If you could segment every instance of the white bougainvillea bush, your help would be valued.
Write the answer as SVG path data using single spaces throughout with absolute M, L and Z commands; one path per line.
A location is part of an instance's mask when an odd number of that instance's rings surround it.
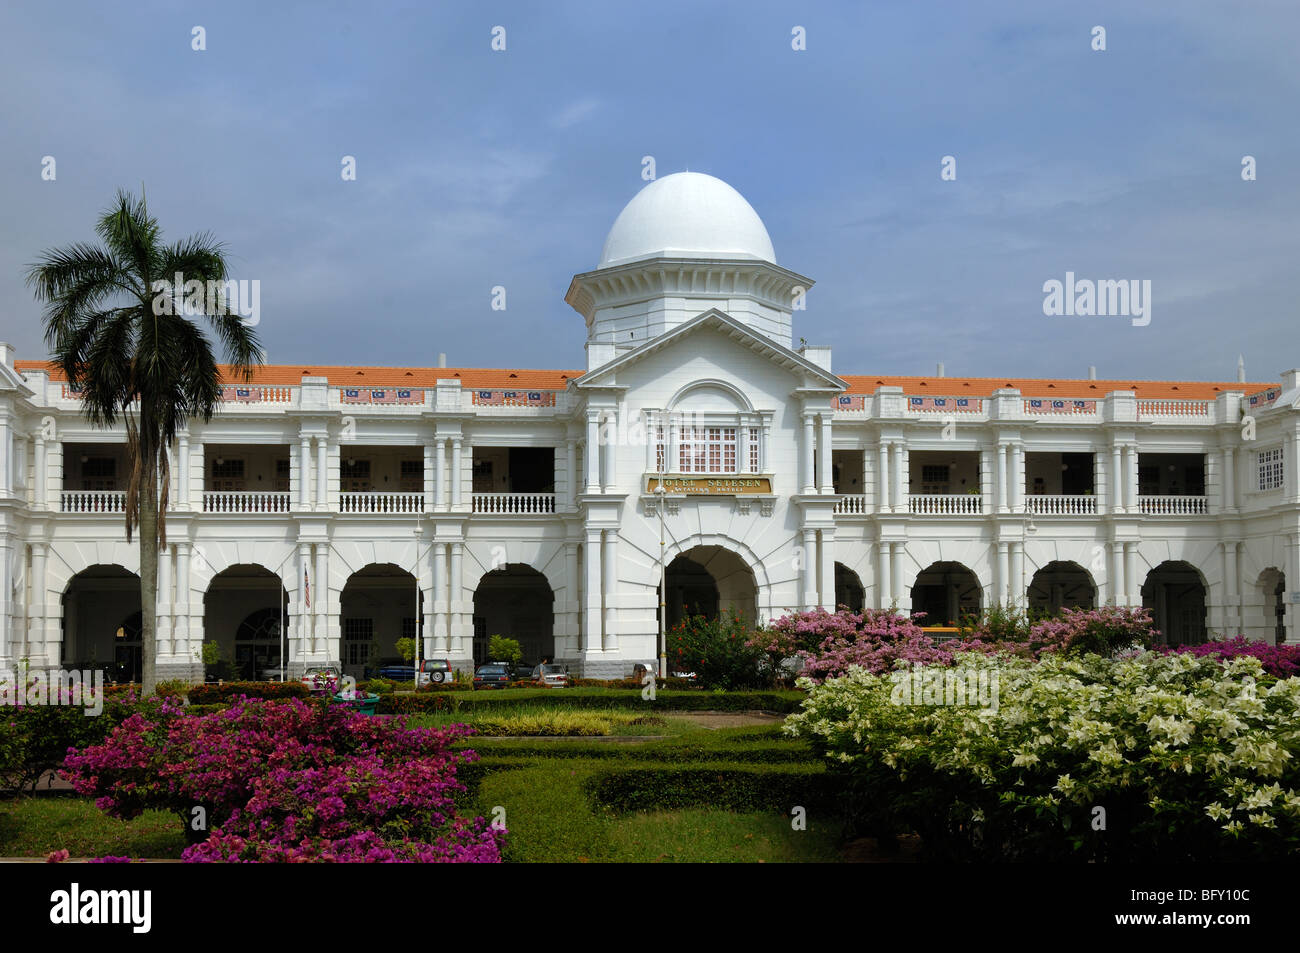
M 928 857 L 953 860 L 1228 860 L 1297 859 L 1300 851 L 1300 677 L 1273 678 L 1255 657 L 1222 658 L 1140 652 L 1124 657 L 1048 655 L 1036 660 L 960 652 L 943 672 L 948 684 L 983 686 L 964 700 L 939 678 L 926 679 L 925 666 L 876 675 L 857 667 L 820 685 L 802 683 L 810 693 L 802 711 L 788 719 L 787 732 L 807 739 L 827 756 L 846 787 L 844 802 L 858 830 L 877 836 L 919 833 Z

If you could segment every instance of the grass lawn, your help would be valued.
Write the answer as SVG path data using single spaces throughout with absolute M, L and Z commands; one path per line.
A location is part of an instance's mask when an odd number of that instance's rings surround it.
M 545 703 L 411 716 L 410 724 L 433 727 L 459 721 L 474 724 L 485 732 L 466 741 L 481 757 L 463 771 L 470 790 L 461 797 L 460 811 L 492 818 L 496 807 L 504 809 L 508 836 L 504 859 L 517 862 L 679 862 L 688 861 L 809 862 L 841 860 L 840 826 L 828 807 L 808 807 L 806 831 L 792 828 L 789 801 L 801 803 L 800 786 L 816 780 L 825 768 L 803 741 L 783 737 L 778 723 L 713 729 L 679 715 L 662 712 L 556 707 L 552 690 Z M 75 797 L 39 797 L 0 802 L 0 856 L 42 856 L 61 847 L 74 856 L 123 855 L 148 858 L 177 858 L 185 844 L 179 817 L 154 811 L 128 823 L 103 816 L 89 800 Z M 530 733 L 549 737 L 518 737 Z
M 59 849 L 67 849 L 72 857 L 127 856 L 159 859 L 178 858 L 186 845 L 181 819 L 177 815 L 158 811 L 148 811 L 133 821 L 122 821 L 109 817 L 95 807 L 93 801 L 75 796 L 59 797 L 41 796 L 0 802 L 0 856 L 42 856 Z

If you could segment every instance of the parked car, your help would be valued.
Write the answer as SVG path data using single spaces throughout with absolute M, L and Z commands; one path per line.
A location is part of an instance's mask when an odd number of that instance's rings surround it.
M 287 678 L 287 672 L 284 666 L 277 665 L 262 670 L 260 677 L 264 681 L 280 681 L 284 678 Z
M 511 663 L 497 662 L 480 665 L 475 672 L 473 680 L 473 689 L 479 689 L 505 688 L 515 679 L 515 672 Z
M 379 668 L 377 674 L 379 678 L 397 681 L 413 681 L 415 677 L 415 670 L 414 665 L 406 664 L 388 664 Z
M 532 680 L 545 687 L 568 687 L 570 681 L 568 672 L 565 666 L 557 664 L 542 664 L 535 667 L 531 674 Z
M 320 692 L 333 691 L 340 681 L 340 673 L 337 668 L 330 666 L 308 668 L 300 680 L 308 689 L 314 692 Z
M 449 659 L 422 659 L 420 669 L 419 685 L 436 684 L 451 682 L 453 678 L 453 671 Z

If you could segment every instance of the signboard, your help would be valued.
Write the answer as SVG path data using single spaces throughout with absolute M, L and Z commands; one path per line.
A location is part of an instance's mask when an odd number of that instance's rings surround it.
M 689 495 L 725 495 L 730 496 L 771 494 L 771 478 L 767 476 L 732 475 L 690 476 L 664 475 L 664 489 L 668 494 Z M 646 477 L 646 493 L 654 493 L 659 486 L 659 475 L 652 475 Z

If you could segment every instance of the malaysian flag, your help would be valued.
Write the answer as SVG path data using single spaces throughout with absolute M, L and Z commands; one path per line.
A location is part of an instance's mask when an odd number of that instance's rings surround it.
M 222 390 L 220 399 L 223 401 L 254 402 L 262 400 L 262 389 L 256 388 L 225 386 Z
M 304 565 L 304 603 L 306 608 L 310 609 L 310 587 L 307 568 Z

